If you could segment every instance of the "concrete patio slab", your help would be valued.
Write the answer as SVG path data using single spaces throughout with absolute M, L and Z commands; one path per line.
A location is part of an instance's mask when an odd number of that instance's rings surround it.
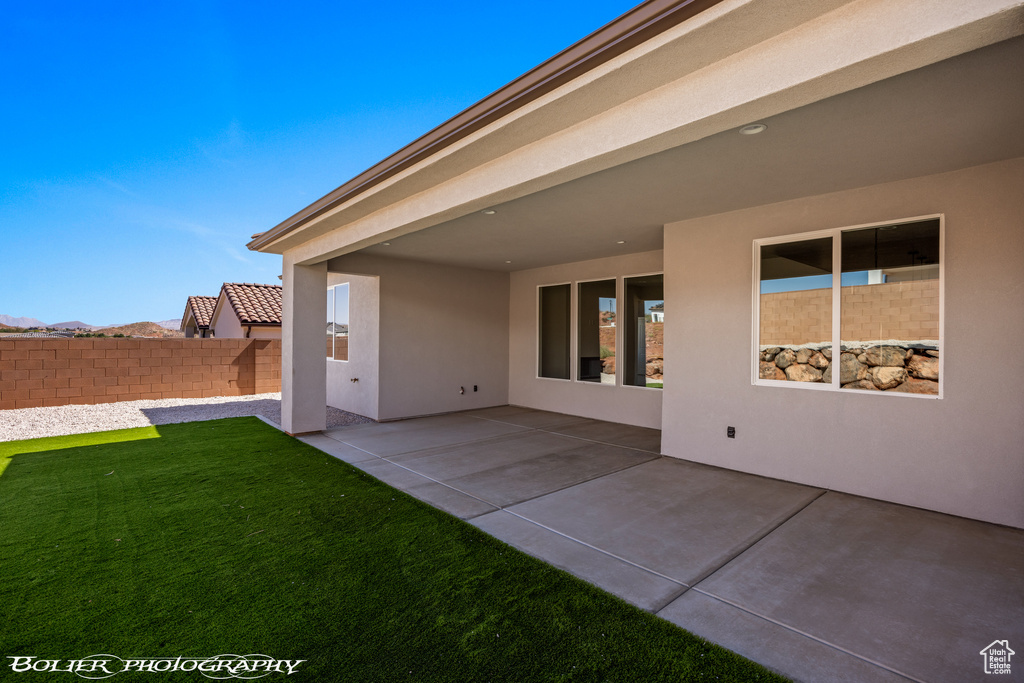
M 456 414 L 414 419 L 385 423 L 375 423 L 326 431 L 326 435 L 381 457 L 388 457 L 417 450 L 469 442 L 526 430 L 524 427 L 470 417 Z
M 561 426 L 548 427 L 548 431 L 589 440 L 637 449 L 659 454 L 661 453 L 661 431 L 653 429 L 590 419 L 585 419 L 580 422 L 575 422 Z
M 350 464 L 355 464 L 367 461 L 376 461 L 380 459 L 376 456 L 339 441 L 322 433 L 297 437 L 301 441 Z
M 656 614 L 703 638 L 716 643 L 799 682 L 816 683 L 848 682 L 867 683 L 906 683 L 906 678 L 848 653 L 841 651 L 812 638 L 768 621 L 692 589 Z
M 527 430 L 467 443 L 424 449 L 388 457 L 391 461 L 403 464 L 433 478 L 453 478 L 487 470 L 525 460 L 578 447 L 581 443 L 578 439 L 531 430 Z
M 374 462 L 364 461 L 355 465 L 370 475 L 433 506 L 466 520 L 494 511 L 496 507 L 450 487 L 421 476 L 398 465 L 382 460 Z
M 462 413 L 470 416 L 537 429 L 548 429 L 560 427 L 564 427 L 589 421 L 587 418 L 514 406 L 503 406 Z
M 685 588 L 679 584 L 613 557 L 504 511 L 498 511 L 478 517 L 470 522 L 492 536 L 552 565 L 565 570 L 645 610 L 654 612 L 678 597 Z
M 658 456 L 655 431 L 512 407 L 399 422 L 348 427 L 303 440 L 432 505 L 468 520 L 486 532 L 660 616 L 799 681 L 986 681 L 980 650 L 997 639 L 1024 644 L 1024 530 L 1007 528 Z
M 698 585 L 699 590 L 881 665 L 919 681 L 985 681 L 980 651 L 995 639 L 1024 644 L 1024 531 L 832 492 L 822 497 L 748 551 Z
M 668 458 L 662 458 L 509 508 L 517 515 L 551 528 L 618 557 L 622 557 L 684 585 L 693 585 L 740 553 L 823 493 L 820 489 L 743 474 Z
M 501 507 L 526 500 L 657 458 L 654 454 L 537 431 L 531 431 L 456 446 L 433 449 L 396 456 L 391 459 L 420 474 L 445 483 Z
M 505 507 L 551 493 L 628 468 L 636 466 L 657 457 L 653 454 L 602 444 L 589 443 L 572 449 L 553 453 L 453 479 L 448 483 L 501 507 Z

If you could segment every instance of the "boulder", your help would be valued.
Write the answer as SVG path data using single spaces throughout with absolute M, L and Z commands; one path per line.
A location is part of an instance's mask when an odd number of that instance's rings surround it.
M 822 378 L 822 372 L 812 366 L 804 364 L 791 364 L 785 370 L 785 376 L 789 381 L 806 382 L 820 382 Z
M 842 385 L 842 389 L 856 389 L 877 391 L 878 389 L 871 380 L 865 379 Z
M 832 371 L 833 365 L 829 364 L 827 368 L 823 371 L 822 379 L 822 383 L 831 384 L 833 375 Z
M 762 360 L 769 361 L 773 361 L 775 357 L 781 350 L 779 347 L 771 347 L 762 352 Z
M 829 366 L 829 361 L 821 352 L 816 352 L 808 359 L 808 364 L 817 369 L 822 370 Z
M 774 362 L 777 367 L 784 369 L 793 364 L 796 360 L 796 353 L 791 349 L 784 349 L 775 357 Z
M 907 367 L 908 374 L 912 377 L 920 379 L 931 380 L 939 380 L 939 363 L 938 358 L 918 355 L 913 355 L 909 360 Z
M 761 361 L 759 365 L 759 379 L 780 380 L 785 380 L 786 376 L 784 372 L 777 367 L 774 363 L 770 362 Z
M 646 364 L 646 376 L 651 377 L 657 375 L 661 375 L 663 371 L 663 359 L 653 359 Z
M 939 382 L 923 379 L 916 379 L 912 377 L 905 382 L 890 390 L 891 392 L 917 394 L 938 395 Z
M 870 366 L 895 367 L 903 367 L 907 356 L 907 350 L 900 347 L 888 346 L 866 348 L 863 354 L 857 359 L 861 362 Z
M 907 373 L 904 367 L 878 366 L 870 368 L 869 377 L 874 384 L 878 389 L 885 390 L 891 389 L 896 387 L 907 380 Z
M 929 356 L 934 357 L 939 357 L 939 350 L 934 350 L 928 349 L 930 350 L 926 350 L 926 354 Z
M 868 375 L 868 368 L 859 361 L 858 357 L 851 353 L 842 353 L 840 357 L 840 383 L 844 385 L 853 382 L 865 379 Z
M 796 353 L 796 362 L 800 364 L 807 364 L 812 356 L 815 352 L 811 349 L 805 348 L 801 348 Z
M 820 350 L 820 352 L 827 360 L 832 361 L 832 351 L 831 347 L 825 347 Z

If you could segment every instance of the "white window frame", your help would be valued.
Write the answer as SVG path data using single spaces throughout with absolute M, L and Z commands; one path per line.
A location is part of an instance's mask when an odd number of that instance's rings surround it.
M 350 296 L 351 290 L 350 283 L 346 282 L 328 286 L 327 290 L 331 292 L 333 298 L 334 306 L 332 312 L 332 316 L 331 323 L 336 323 L 335 317 L 337 310 L 337 288 L 342 287 L 346 288 L 346 296 L 349 300 L 350 305 Z M 349 344 L 349 358 L 345 359 L 338 359 L 334 358 L 335 352 L 336 336 L 332 335 L 332 355 L 324 359 L 330 362 L 349 363 L 351 356 L 351 344 Z M 351 326 L 349 322 L 349 338 L 351 338 Z M 349 309 L 349 316 L 351 320 L 351 309 Z
M 574 357 L 575 337 L 574 321 L 575 317 L 575 297 L 574 284 L 571 280 L 541 284 L 536 287 L 534 323 L 535 322 L 534 338 L 535 346 L 535 356 L 534 363 L 535 379 L 547 381 L 562 382 L 572 382 L 575 375 L 575 361 Z M 569 347 L 569 378 L 545 377 L 540 375 L 541 355 L 541 341 L 540 337 L 541 323 L 541 289 L 560 286 L 569 286 L 569 337 L 568 341 Z
M 754 386 L 782 387 L 814 391 L 837 391 L 844 394 L 885 395 L 914 398 L 941 399 L 944 393 L 945 325 L 945 214 L 930 214 L 920 216 L 840 227 L 753 240 L 752 307 L 751 381 Z M 759 375 L 760 341 L 760 251 L 762 246 L 832 237 L 832 362 L 837 362 L 842 352 L 840 347 L 841 325 L 841 286 L 842 268 L 841 259 L 842 233 L 884 226 L 894 226 L 936 219 L 939 223 L 939 385 L 938 395 L 840 388 L 840 372 L 832 372 L 832 383 L 807 382 L 761 379 Z
M 631 274 L 622 276 L 619 290 L 620 294 L 620 300 L 617 304 L 620 310 L 624 310 L 625 304 L 626 280 L 639 277 L 648 277 L 656 275 L 662 275 L 664 284 L 665 270 L 660 271 L 655 271 Z M 664 388 L 654 388 L 645 386 L 633 385 L 627 385 L 624 383 L 617 357 L 616 368 L 616 377 L 617 385 L 627 390 L 664 391 Z M 626 325 L 617 323 L 617 348 L 625 344 L 623 335 Z
M 621 342 L 621 327 L 618 322 L 622 301 L 622 278 L 618 276 L 609 276 L 574 280 L 571 287 L 572 305 L 572 315 L 571 336 L 572 340 L 571 355 L 572 366 L 571 371 L 572 382 L 582 386 L 595 386 L 607 388 L 621 387 L 620 376 L 621 370 L 617 355 Z M 615 341 L 616 345 L 616 366 L 615 381 L 612 385 L 601 382 L 586 381 L 579 379 L 579 322 L 580 309 L 579 302 L 579 286 L 586 283 L 615 281 L 616 321 Z

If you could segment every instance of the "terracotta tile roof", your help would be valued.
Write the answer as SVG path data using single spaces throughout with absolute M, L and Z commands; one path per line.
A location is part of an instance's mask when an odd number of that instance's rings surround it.
M 209 328 L 218 297 L 214 296 L 189 296 L 185 312 L 180 329 L 184 329 L 186 319 L 190 312 L 195 319 L 198 329 L 207 329 Z
M 282 325 L 282 285 L 275 285 L 244 283 L 224 283 L 222 290 L 242 325 L 252 324 Z

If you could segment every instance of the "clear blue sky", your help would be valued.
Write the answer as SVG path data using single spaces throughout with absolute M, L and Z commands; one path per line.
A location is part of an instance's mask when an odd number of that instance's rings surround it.
M 636 2 L 603 0 L 418 3 L 324 2 L 63 2 L 2 0 L 0 27 L 0 237 L 0 314 L 31 317 L 50 323 L 76 319 L 99 325 L 181 317 L 188 294 L 216 295 L 223 281 L 278 283 L 281 257 L 248 252 L 250 234 L 266 230 L 535 65 L 628 10 Z

